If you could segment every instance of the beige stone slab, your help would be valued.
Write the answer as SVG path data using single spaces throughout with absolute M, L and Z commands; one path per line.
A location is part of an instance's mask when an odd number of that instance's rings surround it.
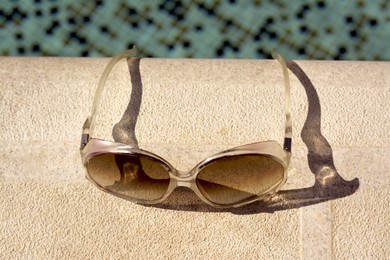
M 286 187 L 268 203 L 258 203 L 239 209 L 219 211 L 204 205 L 190 192 L 180 189 L 159 207 L 146 207 L 127 202 L 99 191 L 85 180 L 78 149 L 82 125 L 90 108 L 95 87 L 108 59 L 78 58 L 0 58 L 0 167 L 0 258 L 38 259 L 65 258 L 132 258 L 149 259 L 162 258 L 285 259 L 387 259 L 389 244 L 388 230 L 390 173 L 390 122 L 387 112 L 390 108 L 390 62 L 376 62 L 296 61 L 313 84 L 305 87 L 290 70 L 293 107 L 293 155 Z M 275 61 L 141 59 L 139 68 L 143 89 L 136 89 L 140 101 L 138 115 L 129 114 L 136 124 L 134 134 L 141 147 L 161 155 L 179 169 L 186 170 L 209 155 L 240 144 L 272 139 L 281 141 L 283 134 L 283 92 L 280 69 Z M 102 103 L 102 111 L 97 130 L 99 136 L 112 139 L 112 126 L 120 120 L 129 103 L 131 92 L 128 64 L 124 60 L 115 69 L 107 82 L 109 88 Z M 342 182 L 340 176 L 349 182 Z
M 389 208 L 390 204 L 390 194 L 389 189 L 373 188 L 360 189 L 353 197 L 348 197 L 338 200 L 332 202 L 332 220 L 333 230 L 332 235 L 335 259 L 339 259 L 347 257 L 357 259 L 389 259 L 390 255 L 389 251 L 390 245 L 390 230 L 389 226 L 390 220 Z
M 390 171 L 389 148 L 372 148 L 368 149 L 364 148 L 353 148 L 341 147 L 339 148 L 335 148 L 334 157 L 337 168 L 344 178 L 349 179 L 354 178 L 354 176 L 359 176 L 360 181 L 363 188 L 372 189 L 383 189 L 388 190 L 390 186 Z
M 280 140 L 283 134 L 283 97 L 282 76 L 277 63 L 273 61 L 193 60 L 141 59 L 139 68 L 142 82 L 142 100 L 136 126 L 137 137 L 142 143 L 213 144 L 238 144 L 267 139 Z M 75 140 L 91 105 L 94 90 L 107 59 L 49 58 L 2 58 L 0 60 L 0 71 L 1 107 L 0 124 L 4 127 L 0 134 L 0 140 Z M 298 63 L 312 81 L 318 94 L 321 108 L 322 131 L 332 145 L 347 146 L 351 145 L 380 147 L 389 146 L 390 122 L 383 112 L 390 110 L 390 90 L 387 73 L 390 69 L 389 62 L 309 62 L 299 61 Z M 110 138 L 112 127 L 121 117 L 129 101 L 131 89 L 127 64 L 123 61 L 114 70 L 108 81 L 107 97 L 103 100 L 102 109 L 103 113 L 98 124 L 101 136 Z M 292 87 L 294 143 L 302 145 L 299 136 L 300 130 L 305 122 L 308 111 L 306 92 L 294 75 L 290 72 Z
M 86 183 L 53 183 L 2 181 L 0 185 L 1 191 L 1 233 L 0 254 L 1 258 L 62 258 L 138 258 L 145 259 L 168 258 L 194 258 L 198 259 L 211 258 L 235 259 L 240 258 L 266 258 L 271 256 L 275 258 L 294 259 L 299 258 L 300 239 L 298 210 L 269 214 L 237 215 L 228 212 L 206 212 L 180 211 L 141 206 L 119 199 L 99 191 Z
M 24 142 L 20 143 L 10 142 L 4 148 L 0 157 L 3 163 L 1 169 L 0 174 L 3 185 L 13 187 L 1 189 L 3 194 L 9 195 L 1 198 L 1 207 L 7 209 L 14 204 L 13 215 L 23 211 L 26 204 L 21 205 L 9 196 L 21 196 L 20 201 L 28 200 L 32 196 L 41 196 L 49 200 L 50 207 L 36 214 L 50 215 L 47 211 L 55 209 L 56 205 L 65 203 L 51 199 L 52 192 L 64 193 L 69 191 L 74 200 L 84 199 L 93 200 L 95 196 L 107 198 L 108 202 L 114 205 L 121 205 L 122 200 L 113 198 L 93 188 L 84 178 L 84 174 L 76 147 L 77 142 L 69 143 L 64 142 L 53 145 L 49 142 Z M 275 222 L 283 221 L 279 218 L 291 218 L 295 221 L 289 225 L 296 225 L 298 240 L 302 239 L 302 244 L 294 254 L 300 254 L 301 250 L 305 259 L 320 254 L 326 259 L 332 250 L 329 237 L 330 216 L 327 210 L 329 203 L 322 203 L 302 208 L 300 211 L 295 210 L 279 211 L 271 215 L 276 219 L 268 218 L 264 219 L 264 215 L 270 215 L 260 211 L 258 217 L 254 217 L 251 221 L 265 221 L 264 225 Z M 148 144 L 144 147 L 166 157 L 175 164 L 188 168 L 203 157 L 220 150 L 228 148 L 227 146 L 197 146 L 197 147 Z M 294 155 L 286 189 L 300 189 L 311 186 L 314 182 L 314 177 L 306 165 L 306 149 L 297 147 Z M 181 207 L 194 212 L 204 210 L 204 206 L 192 196 L 185 193 L 172 199 L 174 203 L 189 205 Z M 27 237 L 34 235 L 40 239 L 44 239 L 43 235 L 35 233 L 43 227 L 28 228 L 23 226 L 23 221 L 13 225 L 13 232 L 24 232 Z M 160 220 L 165 222 L 168 218 L 176 223 L 188 213 L 178 211 L 175 218 L 171 216 L 165 216 Z M 348 155 L 354 158 L 356 153 L 364 149 L 354 148 L 340 154 L 348 161 Z M 238 250 L 237 256 L 250 255 L 256 252 L 250 249 L 241 250 L 236 247 L 232 251 Z M 90 202 L 79 203 L 77 211 L 82 211 L 90 207 Z M 375 174 L 368 174 L 364 176 L 357 175 L 361 180 L 370 177 L 375 177 Z M 39 219 L 46 225 L 50 225 L 50 219 Z M 257 212 L 256 208 L 244 210 L 244 212 Z M 126 201 L 128 207 L 140 207 Z M 57 219 L 64 218 L 64 215 L 50 217 Z M 31 202 L 31 205 L 39 205 L 43 202 Z M 163 215 L 162 208 L 156 215 Z M 278 241 L 282 238 L 271 237 Z M 372 173 L 375 173 L 376 169 L 372 167 Z M 75 203 L 67 199 L 66 203 Z M 101 205 L 94 205 L 100 209 Z M 149 208 L 140 208 L 141 211 Z M 334 155 L 338 158 L 338 152 Z M 240 222 L 241 226 L 246 224 Z M 79 246 L 90 246 L 83 244 Z M 86 208 L 82 209 L 83 204 Z M 203 214 L 198 212 L 199 216 Z

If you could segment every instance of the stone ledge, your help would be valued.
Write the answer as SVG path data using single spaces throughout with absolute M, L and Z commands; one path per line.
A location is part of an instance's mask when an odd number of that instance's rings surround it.
M 389 235 L 385 232 L 389 221 L 390 163 L 388 156 L 390 149 L 390 121 L 387 114 L 390 109 L 390 62 L 377 62 L 296 61 L 311 81 L 315 91 L 303 85 L 290 70 L 293 106 L 293 157 L 287 184 L 270 208 L 257 204 L 231 211 L 217 211 L 202 204 L 190 193 L 180 190 L 161 207 L 145 207 L 121 200 L 97 190 L 84 179 L 78 151 L 81 128 L 90 107 L 98 78 L 108 60 L 84 58 L 0 58 L 0 138 L 3 144 L 0 154 L 0 217 L 1 223 L 0 242 L 0 258 L 153 258 L 157 257 L 218 258 L 276 258 L 291 259 L 316 257 L 326 259 L 365 258 L 388 259 Z M 210 154 L 235 145 L 267 139 L 281 140 L 283 133 L 283 91 L 279 67 L 274 61 L 224 60 L 184 60 L 140 59 L 140 71 L 142 83 L 141 100 L 134 135 L 142 147 L 150 149 L 171 161 L 180 168 L 190 168 L 194 163 Z M 120 120 L 129 102 L 131 89 L 127 64 L 122 61 L 111 75 L 110 88 L 103 103 L 98 133 L 101 137 L 111 138 L 112 126 Z M 348 185 L 322 191 L 314 181 L 327 166 L 326 170 L 349 181 L 357 178 L 361 184 L 348 192 Z M 329 164 L 322 163 L 318 158 L 326 158 Z M 308 151 L 315 157 L 307 157 Z

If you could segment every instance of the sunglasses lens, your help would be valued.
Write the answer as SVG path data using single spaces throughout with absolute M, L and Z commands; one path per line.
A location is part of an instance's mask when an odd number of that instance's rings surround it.
M 282 165 L 270 157 L 262 155 L 238 155 L 217 159 L 208 164 L 198 173 L 197 180 L 197 185 L 205 197 L 217 204 L 226 205 L 238 203 L 261 195 L 282 182 L 284 178 L 284 169 Z
M 156 200 L 161 198 L 166 192 L 168 188 L 170 180 L 169 171 L 169 167 L 158 160 L 145 155 L 123 154 L 103 154 L 91 158 L 86 165 L 89 175 L 93 181 L 103 188 L 121 196 L 141 200 Z

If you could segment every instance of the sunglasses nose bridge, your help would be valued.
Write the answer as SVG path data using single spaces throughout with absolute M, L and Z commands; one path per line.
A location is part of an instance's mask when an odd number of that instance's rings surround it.
M 174 177 L 175 181 L 176 179 L 177 187 L 184 187 L 191 188 L 192 183 L 194 182 L 195 176 L 192 174 L 188 172 L 185 172 L 177 171 L 177 173 Z

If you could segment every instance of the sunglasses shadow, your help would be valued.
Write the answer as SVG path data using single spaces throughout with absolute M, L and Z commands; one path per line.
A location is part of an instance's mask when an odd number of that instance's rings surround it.
M 293 61 L 287 61 L 287 66 L 294 75 L 298 78 L 305 90 L 308 100 L 308 114 L 301 132 L 301 137 L 308 150 L 308 161 L 309 167 L 315 178 L 315 184 L 311 187 L 299 189 L 287 190 L 281 190 L 270 199 L 266 201 L 258 201 L 239 208 L 219 209 L 210 206 L 204 203 L 191 191 L 185 188 L 177 188 L 163 203 L 151 207 L 174 210 L 209 212 L 230 212 L 234 214 L 246 214 L 269 213 L 312 205 L 327 201 L 333 200 L 351 195 L 359 188 L 359 179 L 356 178 L 350 181 L 344 180 L 338 172 L 334 164 L 332 148 L 321 132 L 321 110 L 319 98 L 316 89 L 304 71 Z M 140 108 L 142 97 L 142 85 L 140 71 L 139 67 L 140 59 L 134 59 L 129 62 L 129 69 L 133 88 L 129 104 L 120 122 L 115 125 L 113 131 L 113 136 L 115 141 L 124 143 L 138 147 L 138 143 L 135 134 L 135 127 Z
M 118 123 L 114 125 L 113 129 L 112 134 L 114 141 L 122 143 L 127 144 L 133 147 L 138 148 L 138 141 L 136 137 L 135 130 L 136 125 L 142 101 L 142 97 L 143 87 L 141 79 L 140 68 L 140 58 L 134 58 L 128 60 L 128 66 L 129 70 L 132 89 L 129 103 L 121 119 Z

